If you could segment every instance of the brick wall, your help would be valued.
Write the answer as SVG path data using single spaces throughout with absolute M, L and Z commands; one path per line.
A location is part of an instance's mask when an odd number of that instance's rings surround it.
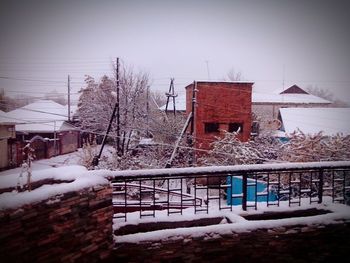
M 92 189 L 86 189 L 75 192 L 71 192 L 58 196 L 54 199 L 46 200 L 36 204 L 23 206 L 20 209 L 0 211 L 0 253 L 2 262 L 98 262 L 103 260 L 109 256 L 112 246 L 112 219 L 113 215 L 112 200 L 112 188 L 107 184 L 106 186 L 97 186 Z
M 79 133 L 76 131 L 67 131 L 63 132 L 60 132 L 59 136 L 58 136 L 60 140 L 59 142 L 60 144 L 60 154 L 64 154 L 76 151 L 78 149 L 79 145 Z
M 350 224 L 343 223 L 339 223 L 334 225 L 306 226 L 301 225 L 268 229 L 258 229 L 254 231 L 243 233 L 232 233 L 223 235 L 211 234 L 205 236 L 176 238 L 172 240 L 168 240 L 153 242 L 144 242 L 136 244 L 132 243 L 117 243 L 114 258 L 115 262 L 208 262 L 212 263 L 219 262 L 264 262 L 268 263 L 275 262 L 297 263 L 310 262 L 346 262 L 342 259 L 348 258 L 348 252 L 350 245 Z
M 228 82 L 197 82 L 196 102 L 195 115 L 195 127 L 194 134 L 196 137 L 196 147 L 203 149 L 210 149 L 210 142 L 214 141 L 216 136 L 220 136 L 223 132 L 215 133 L 205 133 L 205 123 L 219 123 L 219 130 L 228 130 L 229 123 L 243 123 L 243 131 L 238 137 L 243 141 L 249 140 L 251 131 L 251 115 L 252 111 L 251 106 L 252 104 L 251 99 L 252 83 Z M 186 87 L 186 109 L 188 115 L 191 111 L 192 93 L 193 84 Z

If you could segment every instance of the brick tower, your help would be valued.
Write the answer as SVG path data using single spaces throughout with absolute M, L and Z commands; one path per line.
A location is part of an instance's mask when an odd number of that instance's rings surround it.
M 203 81 L 198 81 L 196 84 L 196 90 L 195 94 L 196 100 L 194 114 L 194 127 L 193 134 L 195 137 L 195 148 L 207 150 L 210 149 L 210 143 L 214 141 L 216 136 L 223 136 L 223 130 L 231 132 L 239 130 L 239 134 L 238 138 L 243 141 L 249 141 L 251 130 L 251 122 L 252 104 L 251 95 L 253 82 L 225 82 Z M 192 97 L 194 82 L 186 87 L 186 111 L 187 115 L 191 112 L 192 106 Z

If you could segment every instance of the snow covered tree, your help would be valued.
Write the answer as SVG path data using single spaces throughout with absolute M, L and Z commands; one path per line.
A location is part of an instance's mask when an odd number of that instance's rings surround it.
M 334 136 L 325 136 L 322 131 L 316 134 L 305 134 L 299 130 L 289 135 L 289 141 L 281 147 L 280 157 L 279 158 L 284 161 L 293 162 L 300 162 L 323 161 L 333 161 L 350 160 L 350 136 L 343 136 L 342 134 L 338 134 Z
M 334 97 L 334 94 L 330 91 L 326 89 L 322 89 L 311 85 L 306 88 L 309 93 L 332 102 L 331 106 L 336 107 L 349 107 L 349 103 L 346 102 L 338 99 Z
M 151 131 L 155 141 L 163 143 L 170 144 L 174 143 L 177 139 L 186 121 L 185 116 L 179 114 L 175 116 L 173 115 L 165 116 L 165 113 L 158 110 L 154 110 L 152 114 L 152 118 L 149 124 Z
M 271 137 L 256 137 L 252 140 L 247 142 L 241 142 L 237 137 L 237 132 L 230 133 L 225 131 L 223 137 L 217 137 L 215 141 L 212 144 L 213 149 L 209 151 L 207 155 L 205 155 L 198 160 L 201 165 L 225 165 L 248 164 L 262 163 L 268 161 L 272 160 L 277 158 L 280 145 L 278 141 Z
M 117 129 L 116 120 L 113 121 L 110 134 L 110 139 L 114 141 L 119 140 L 121 149 L 120 155 L 125 154 L 129 149 L 132 138 L 138 137 L 141 133 L 145 134 L 147 113 L 146 108 L 146 104 L 148 80 L 148 75 L 142 71 L 136 72 L 132 68 L 122 65 L 119 78 L 120 84 L 119 92 L 120 96 L 119 105 L 120 135 L 117 139 Z M 117 87 L 115 79 L 104 75 L 98 83 L 90 75 L 85 78 L 86 86 L 80 90 L 80 96 L 78 106 L 78 114 L 80 121 L 80 125 L 83 130 L 102 135 L 106 130 L 116 102 L 116 97 L 111 94 L 117 91 Z

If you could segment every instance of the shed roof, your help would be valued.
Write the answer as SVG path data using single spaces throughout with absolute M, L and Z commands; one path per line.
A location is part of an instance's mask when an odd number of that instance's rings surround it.
M 286 133 L 291 133 L 299 129 L 304 133 L 309 134 L 315 134 L 321 131 L 326 135 L 336 135 L 337 133 L 341 133 L 345 135 L 350 135 L 350 125 L 348 121 L 350 114 L 350 108 L 280 108 L 280 114 L 284 129 Z
M 202 83 L 217 84 L 241 84 L 252 85 L 255 83 L 251 81 L 223 81 L 225 80 L 221 81 L 207 80 L 200 80 L 195 82 L 198 84 Z M 192 86 L 193 84 L 193 82 L 189 84 L 184 88 L 186 89 Z

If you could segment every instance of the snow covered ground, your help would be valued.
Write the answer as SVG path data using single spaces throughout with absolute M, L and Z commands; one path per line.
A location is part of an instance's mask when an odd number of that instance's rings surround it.
M 82 165 L 82 159 L 84 155 L 82 147 L 76 151 L 68 154 L 61 155 L 48 159 L 34 160 L 32 163 L 32 169 L 33 171 L 45 169 L 52 168 L 60 167 L 70 165 Z M 115 151 L 112 146 L 106 145 L 104 148 L 101 158 L 112 158 L 112 156 Z M 17 168 L 6 170 L 0 172 L 0 177 L 3 175 L 15 174 L 19 175 L 22 169 L 21 167 L 17 167 Z M 97 154 L 100 149 L 99 145 L 93 148 L 92 153 Z
M 46 169 L 56 167 L 79 164 L 80 156 L 80 150 L 75 152 L 63 155 L 56 156 L 49 159 L 34 160 L 32 164 L 32 171 Z M 21 167 L 17 167 L 17 168 L 6 170 L 0 172 L 0 176 L 4 175 L 15 174 L 20 174 L 20 173 L 22 169 Z

